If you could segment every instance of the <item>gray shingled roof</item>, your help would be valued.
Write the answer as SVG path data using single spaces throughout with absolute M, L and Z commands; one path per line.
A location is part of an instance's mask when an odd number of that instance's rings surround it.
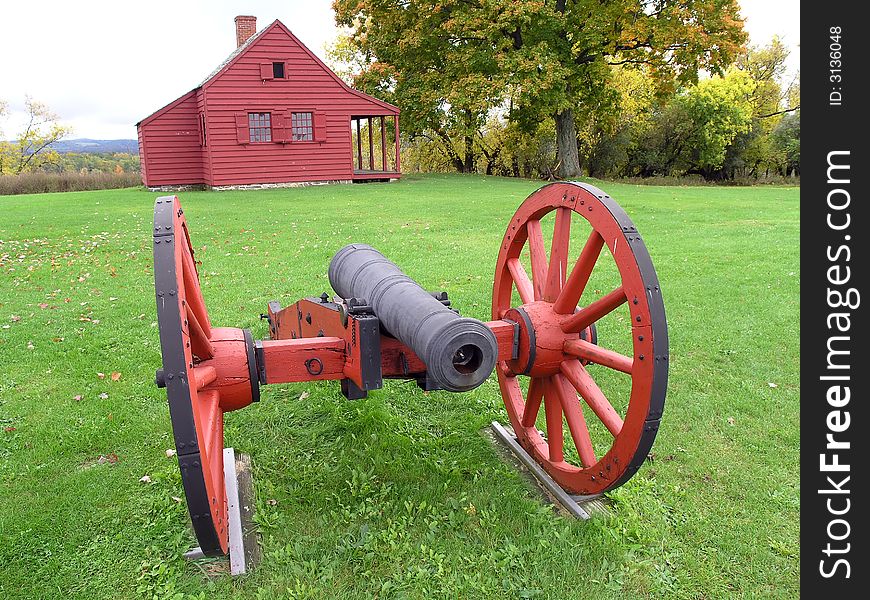
M 219 66 L 212 71 L 206 78 L 197 85 L 194 89 L 199 88 L 206 84 L 209 80 L 219 73 L 225 66 L 250 45 L 267 29 L 273 24 L 271 24 L 266 27 L 253 34 L 247 41 L 227 56 L 225 60 L 221 62 Z

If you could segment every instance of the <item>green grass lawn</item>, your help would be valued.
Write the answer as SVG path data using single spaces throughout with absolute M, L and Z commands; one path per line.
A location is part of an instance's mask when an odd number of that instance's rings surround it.
M 176 461 L 165 454 L 173 444 L 164 391 L 152 383 L 160 358 L 153 291 L 150 226 L 155 195 L 142 189 L 0 197 L 0 598 L 644 598 L 797 597 L 799 590 L 799 190 L 795 188 L 647 187 L 600 183 L 627 210 L 646 240 L 661 280 L 669 320 L 671 368 L 667 405 L 652 458 L 630 482 L 613 493 L 614 517 L 581 523 L 556 514 L 512 467 L 503 462 L 481 431 L 490 421 L 507 419 L 494 377 L 470 394 L 423 393 L 410 383 L 390 382 L 363 401 L 346 401 L 335 382 L 265 387 L 261 403 L 226 416 L 226 444 L 252 456 L 264 560 L 254 573 L 236 581 L 221 572 L 221 562 L 189 563 L 180 557 L 193 543 Z M 180 193 L 201 268 L 204 295 L 215 325 L 251 328 L 256 338 L 268 337 L 259 315 L 274 298 L 284 304 L 329 290 L 326 268 L 332 254 L 349 241 L 374 244 L 429 289 L 446 290 L 462 314 L 488 320 L 493 271 L 504 228 L 517 206 L 540 182 L 467 176 L 410 176 L 397 183 L 259 191 Z

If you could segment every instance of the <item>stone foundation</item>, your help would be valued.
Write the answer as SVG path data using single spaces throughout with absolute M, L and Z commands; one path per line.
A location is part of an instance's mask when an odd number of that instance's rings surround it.
M 253 190 L 283 188 L 290 188 L 305 187 L 319 185 L 344 184 L 351 184 L 353 180 L 328 180 L 326 181 L 315 181 L 271 183 L 245 184 L 218 186 L 210 186 L 203 184 L 171 185 L 164 186 L 148 187 L 148 191 L 155 192 L 203 191 L 205 190 L 218 191 L 241 190 Z
M 242 184 L 237 185 L 217 186 L 212 186 L 210 189 L 214 191 L 239 190 L 254 190 L 265 189 L 305 187 L 319 185 L 342 184 L 351 184 L 352 180 L 328 180 L 326 181 L 287 182 L 281 183 Z
M 208 189 L 208 186 L 201 184 L 186 184 L 184 185 L 170 185 L 147 187 L 148 191 L 153 192 L 169 192 L 192 191 L 202 191 Z

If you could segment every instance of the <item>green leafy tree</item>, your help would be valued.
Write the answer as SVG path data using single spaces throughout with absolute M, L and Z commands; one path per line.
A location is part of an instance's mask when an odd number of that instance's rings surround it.
M 780 148 L 773 141 L 772 134 L 785 114 L 799 110 L 799 81 L 797 76 L 787 86 L 784 79 L 789 50 L 776 35 L 767 46 L 750 46 L 737 58 L 736 67 L 748 74 L 752 83 L 750 98 L 752 113 L 752 122 L 749 130 L 738 135 L 728 149 L 722 175 L 733 177 L 737 170 L 757 178 L 762 172 L 767 173 L 772 169 L 781 170 L 786 159 Z
M 653 108 L 657 103 L 655 82 L 648 76 L 647 69 L 625 66 L 614 66 L 612 70 L 609 87 L 616 95 L 617 99 L 613 104 L 611 110 L 602 109 L 581 120 L 578 130 L 578 142 L 581 164 L 591 176 L 601 177 L 621 174 L 628 162 L 630 152 L 641 131 L 649 127 Z
M 351 28 L 348 38 L 339 42 L 335 54 L 344 63 L 361 69 L 354 79 L 355 86 L 401 107 L 401 128 L 408 138 L 428 134 L 457 171 L 470 172 L 475 170 L 476 140 L 493 107 L 499 104 L 504 93 L 491 44 L 474 30 L 482 29 L 484 15 L 475 5 L 453 0 L 442 3 L 414 1 L 402 3 L 380 0 L 335 0 L 336 21 Z M 356 57 L 348 50 L 348 45 L 355 49 Z
M 711 177 L 712 172 L 722 167 L 728 146 L 740 134 L 750 130 L 752 123 L 752 113 L 751 94 L 753 83 L 746 72 L 738 69 L 732 69 L 724 76 L 715 76 L 700 82 L 685 94 L 679 95 L 675 98 L 675 102 L 682 106 L 693 124 L 690 134 L 691 161 L 697 171 L 707 178 Z
M 782 158 L 782 166 L 781 175 L 800 175 L 800 111 L 783 117 L 771 134 L 771 143 L 780 154 Z
M 24 129 L 14 141 L 0 141 L 0 174 L 19 174 L 38 170 L 47 165 L 58 161 L 58 153 L 51 148 L 52 144 L 69 135 L 73 131 L 70 127 L 60 124 L 58 116 L 51 111 L 46 105 L 27 96 L 25 100 L 25 107 L 28 119 Z
M 607 88 L 611 64 L 643 64 L 663 89 L 675 82 L 694 82 L 699 69 L 718 70 L 733 60 L 745 39 L 735 0 L 474 0 L 334 0 L 337 23 L 352 28 L 351 43 L 364 58 L 364 69 L 355 82 L 368 91 L 391 95 L 403 110 L 403 121 L 413 134 L 429 128 L 446 142 L 454 131 L 463 141 L 462 148 L 452 150 L 458 170 L 467 170 L 473 157 L 474 136 L 494 108 L 511 103 L 510 119 L 532 132 L 542 120 L 551 119 L 555 124 L 559 177 L 574 177 L 581 173 L 574 111 L 583 118 L 611 104 L 616 98 Z
M 754 85 L 746 72 L 732 68 L 723 76 L 716 75 L 684 89 L 653 110 L 648 126 L 638 134 L 638 143 L 631 153 L 629 174 L 643 176 L 697 173 L 708 179 L 716 177 L 725 162 L 727 149 L 739 135 L 750 130 L 752 119 L 751 92 Z

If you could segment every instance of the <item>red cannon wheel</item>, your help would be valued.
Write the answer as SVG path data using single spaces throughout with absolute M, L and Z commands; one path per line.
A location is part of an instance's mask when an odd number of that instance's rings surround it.
M 494 281 L 492 318 L 512 320 L 520 325 L 518 358 L 497 364 L 496 370 L 503 399 L 518 441 L 564 489 L 586 495 L 599 494 L 624 484 L 639 468 L 652 447 L 663 410 L 668 374 L 668 343 L 665 313 L 658 280 L 646 247 L 631 220 L 612 198 L 597 188 L 583 183 L 554 183 L 541 188 L 523 202 L 508 225 L 499 254 Z M 574 214 L 575 230 L 582 227 L 590 232 L 569 273 L 569 261 L 572 218 Z M 608 274 L 612 282 L 601 291 L 589 284 L 594 271 Z M 549 213 L 555 213 L 549 257 L 544 239 Z M 629 356 L 605 347 L 609 340 L 631 349 Z M 601 386 L 605 379 L 614 391 L 605 396 Z M 565 438 L 573 442 L 566 449 Z
M 159 197 L 155 204 L 153 237 L 155 289 L 163 367 L 157 373 L 157 385 L 166 388 L 178 460 L 184 489 L 195 534 L 203 552 L 208 555 L 226 554 L 228 546 L 227 511 L 223 464 L 223 413 L 245 406 L 259 397 L 258 381 L 255 376 L 254 345 L 249 331 L 232 328 L 212 328 L 202 293 L 184 214 L 176 196 Z

